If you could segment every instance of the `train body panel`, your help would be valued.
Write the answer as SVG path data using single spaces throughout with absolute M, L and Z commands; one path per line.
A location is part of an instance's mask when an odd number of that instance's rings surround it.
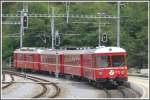
M 37 71 L 40 71 L 40 55 L 38 54 L 34 54 L 33 60 L 34 58 L 33 63 L 33 69 Z
M 88 78 L 86 79 L 94 80 L 94 72 L 93 59 L 93 54 L 89 53 L 87 54 L 83 54 L 83 77 Z
M 81 67 L 80 66 L 76 66 L 72 65 L 74 66 L 70 65 L 64 65 L 64 72 L 65 74 L 69 74 L 79 76 L 81 76 Z
M 13 65 L 16 69 L 17 65 L 17 53 L 13 53 Z
M 64 74 L 64 54 L 61 54 L 60 57 L 60 73 L 63 74 Z
M 121 77 L 119 78 L 123 77 L 127 77 L 127 68 L 125 67 L 119 67 L 121 68 L 115 67 L 116 68 L 112 67 L 114 68 L 109 67 L 111 68 L 107 68 L 101 69 L 103 68 L 99 69 L 97 69 L 95 70 L 96 76 L 95 74 L 96 78 L 111 78 L 116 79 L 114 78 Z
M 73 54 L 64 54 L 64 73 L 74 75 L 81 76 L 81 72 L 80 59 L 80 54 L 75 54 L 77 55 Z
M 60 62 L 60 56 L 57 56 L 53 54 L 41 54 L 41 58 L 40 69 L 44 71 L 54 72 L 58 71 L 60 73 L 61 72 L 61 68 L 59 67 L 61 67 Z M 57 57 L 57 62 L 56 60 Z M 57 64 L 56 65 L 56 63 L 57 63 Z

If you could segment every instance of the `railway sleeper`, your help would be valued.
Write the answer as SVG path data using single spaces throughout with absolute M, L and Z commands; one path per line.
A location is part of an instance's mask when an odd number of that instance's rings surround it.
M 130 88 L 122 86 L 119 86 L 118 88 L 121 92 L 122 90 L 123 95 L 124 93 L 124 98 L 139 98 L 140 97 L 139 94 Z

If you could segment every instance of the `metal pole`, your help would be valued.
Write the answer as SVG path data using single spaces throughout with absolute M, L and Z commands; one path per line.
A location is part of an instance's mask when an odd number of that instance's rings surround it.
M 58 73 L 59 75 L 58 68 L 58 53 L 56 48 L 56 70 L 55 77 L 58 78 Z
M 49 2 L 48 4 L 48 16 L 49 14 Z
M 101 25 L 100 26 L 101 23 L 99 21 L 99 47 L 101 44 L 101 38 L 100 37 Z
M 67 24 L 69 20 L 69 6 L 70 2 L 67 3 L 66 1 L 66 10 L 67 20 Z
M 119 5 L 117 5 L 118 7 L 117 6 L 118 10 L 118 14 L 117 27 L 117 47 L 120 47 L 120 2 L 119 0 L 117 4 Z
M 54 49 L 54 8 L 52 6 L 52 11 L 51 24 L 51 29 L 52 41 L 52 49 Z
M 20 50 L 22 47 L 22 43 L 23 31 L 23 11 L 19 12 L 21 13 L 20 22 Z M 23 69 L 21 71 L 23 74 Z
M 12 67 L 11 64 L 11 56 L 9 59 L 9 67 L 11 68 Z
M 23 2 L 23 7 L 24 11 L 28 12 L 28 3 L 27 2 Z
M 23 44 L 22 39 L 23 41 L 22 37 L 23 38 L 22 34 L 23 36 L 23 11 L 21 11 L 21 15 L 20 22 L 21 22 L 20 27 L 20 47 L 21 49 L 23 45 L 21 44 Z

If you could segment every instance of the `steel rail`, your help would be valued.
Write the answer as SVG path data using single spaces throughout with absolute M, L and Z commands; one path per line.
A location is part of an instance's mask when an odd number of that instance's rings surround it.
M 4 89 L 12 85 L 14 83 L 12 83 L 14 80 L 14 78 L 12 74 L 10 74 L 11 80 L 8 84 L 2 87 L 2 89 Z
M 49 98 L 53 98 L 56 97 L 60 93 L 60 88 L 56 85 L 56 83 L 53 83 L 48 81 L 49 80 L 41 79 L 42 78 L 34 77 L 35 76 L 27 75 L 27 76 L 23 74 L 17 72 L 9 71 L 8 70 L 3 70 L 3 72 L 5 72 L 5 73 L 10 73 L 17 76 L 24 77 L 24 78 L 26 77 L 28 79 L 32 80 L 33 81 L 37 82 L 37 84 L 39 84 L 42 85 L 43 89 L 41 93 L 37 94 L 36 96 L 33 96 L 32 98 L 38 98 L 44 95 L 47 91 L 48 90 L 48 87 L 45 86 L 50 84 L 53 85 L 53 87 L 55 88 L 56 91 L 56 93 L 51 96 L 48 96 Z M 43 84 L 42 82 L 44 82 Z M 46 84 L 45 84 L 46 81 Z M 41 82 L 41 81 L 43 81 Z

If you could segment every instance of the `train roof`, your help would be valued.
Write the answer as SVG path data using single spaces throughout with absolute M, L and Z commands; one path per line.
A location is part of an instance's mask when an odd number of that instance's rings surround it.
M 57 54 L 55 53 L 60 54 L 87 54 L 88 53 L 89 54 L 94 52 L 96 50 L 94 49 L 91 49 L 87 50 L 47 50 L 43 52 L 40 53 L 43 54 Z
M 96 49 L 94 53 L 117 53 L 124 52 L 125 53 L 126 52 L 125 49 L 118 47 L 98 47 L 100 48 Z
M 49 48 L 37 48 L 31 47 L 33 48 L 29 47 L 24 47 L 22 48 L 17 49 L 13 52 L 16 53 L 31 53 L 31 54 L 35 53 L 39 53 L 39 54 L 45 50 Z
M 57 54 L 55 53 L 60 54 L 85 54 L 100 53 L 123 53 L 127 52 L 122 48 L 118 47 L 109 47 L 101 46 L 94 49 L 86 48 L 84 48 L 76 50 L 67 50 L 61 49 L 57 50 L 53 49 L 55 50 L 47 48 L 34 48 L 24 47 L 20 49 L 17 49 L 13 52 L 16 53 L 32 53 L 47 54 Z

